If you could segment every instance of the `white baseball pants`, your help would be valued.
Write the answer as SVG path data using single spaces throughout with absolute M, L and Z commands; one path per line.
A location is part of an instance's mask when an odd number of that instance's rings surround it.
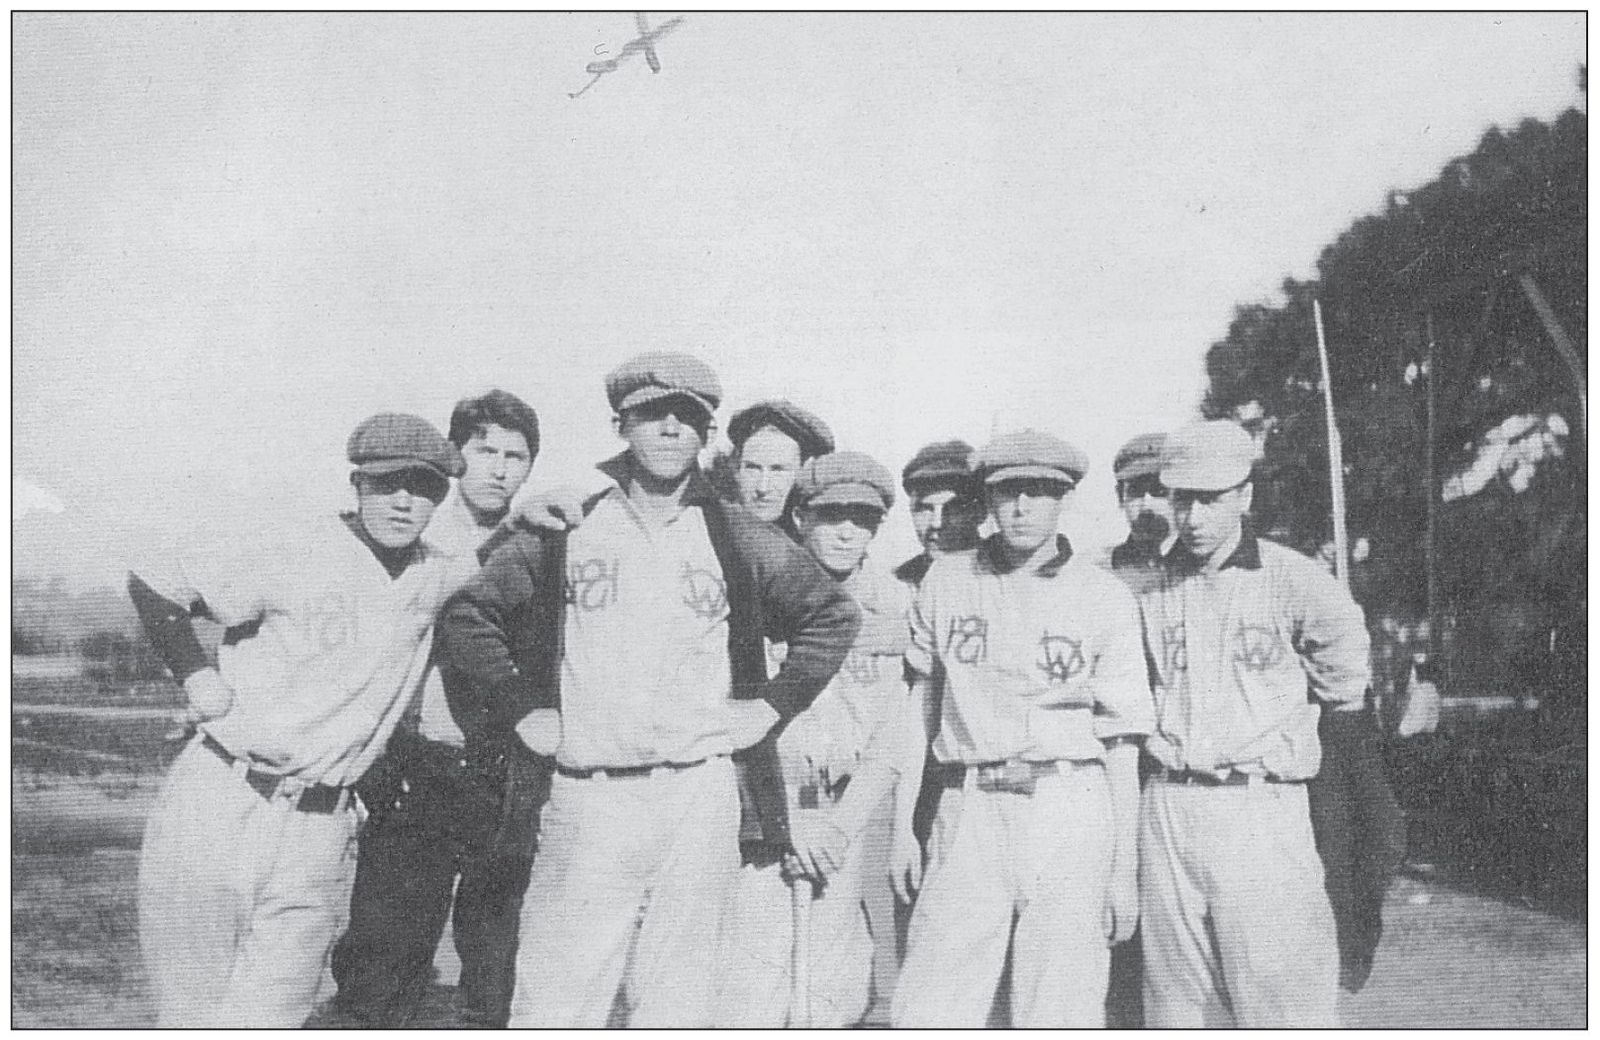
M 195 738 L 175 760 L 145 830 L 140 863 L 138 908 L 141 946 L 156 1005 L 158 1028 L 229 1027 L 298 1028 L 312 1011 L 330 952 L 345 920 L 354 875 L 358 818 L 354 808 L 323 814 L 295 811 L 284 799 L 267 800 Z
M 1041 776 L 1032 795 L 978 790 L 970 769 L 961 788 L 943 791 L 929 844 L 930 862 L 912 915 L 906 956 L 894 992 L 890 1019 L 895 1028 L 984 1028 L 1010 950 L 1012 960 L 1011 1021 L 1018 1028 L 1102 1027 L 1110 960 L 1103 920 L 1114 839 L 1109 785 L 1101 763 L 1062 763 L 1058 774 Z
M 733 763 L 724 757 L 682 770 L 662 770 L 643 776 L 575 778 L 557 774 L 541 818 L 539 844 L 523 906 L 511 1027 L 596 1028 L 608 1026 L 615 1008 L 626 1024 L 637 1027 L 710 1027 L 717 945 L 723 911 L 739 869 L 738 833 L 740 814 Z
M 1143 793 L 1140 829 L 1140 885 L 1144 1012 L 1149 1028 L 1286 1027 L 1337 1028 L 1338 955 L 1333 918 L 1309 818 L 1305 785 L 1256 782 L 1240 786 L 1208 787 L 1151 781 Z

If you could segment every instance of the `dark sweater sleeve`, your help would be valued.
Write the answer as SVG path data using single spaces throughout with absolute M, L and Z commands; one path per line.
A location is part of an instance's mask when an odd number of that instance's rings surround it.
M 1309 808 L 1318 850 L 1324 865 L 1325 883 L 1334 913 L 1341 958 L 1341 984 L 1354 993 L 1365 985 L 1382 932 L 1382 905 L 1388 886 L 1403 861 L 1406 844 L 1406 823 L 1389 782 L 1380 747 L 1381 738 L 1372 712 L 1323 711 L 1319 731 L 1324 754 L 1321 771 L 1308 784 Z
M 445 604 L 435 632 L 435 658 L 442 664 L 453 711 L 458 719 L 479 717 L 499 730 L 514 725 L 535 703 L 535 683 L 518 665 L 515 652 L 517 619 L 524 616 L 535 595 L 536 566 L 525 537 L 518 537 L 502 542 L 489 553 L 477 575 Z
M 157 592 L 137 575 L 130 572 L 127 586 L 137 614 L 157 654 L 178 682 L 182 683 L 191 675 L 209 666 L 209 661 L 194 630 L 189 610 Z
M 774 530 L 750 525 L 743 528 L 768 639 L 787 644 L 787 655 L 777 674 L 768 679 L 760 694 L 784 720 L 803 712 L 833 678 L 849 651 L 862 622 L 859 608 L 838 582 L 826 574 L 805 551 Z

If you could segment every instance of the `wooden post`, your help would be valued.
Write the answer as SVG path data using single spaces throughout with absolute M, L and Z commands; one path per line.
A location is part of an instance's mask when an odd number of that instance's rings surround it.
M 1569 369 L 1578 398 L 1579 408 L 1574 432 L 1580 443 L 1585 437 L 1587 406 L 1586 378 L 1582 360 L 1576 347 L 1530 273 L 1523 272 L 1517 275 L 1518 282 L 1553 342 L 1556 350 Z
M 1427 604 L 1429 665 L 1436 683 L 1441 676 L 1439 616 L 1437 565 L 1437 531 L 1439 500 L 1437 469 L 1438 412 L 1438 359 L 1433 312 L 1430 308 L 1426 315 L 1427 347 L 1425 486 L 1426 523 L 1424 548 Z
M 1314 317 L 1324 393 L 1325 416 L 1327 433 L 1335 551 L 1335 575 L 1348 589 L 1349 583 L 1349 553 L 1346 514 L 1342 450 L 1333 404 L 1329 358 L 1325 337 L 1320 301 L 1313 299 Z

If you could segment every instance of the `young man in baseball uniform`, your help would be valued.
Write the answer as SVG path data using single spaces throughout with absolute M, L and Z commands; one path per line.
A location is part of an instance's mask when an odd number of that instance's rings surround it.
M 1138 791 L 1136 739 L 1149 731 L 1152 713 L 1134 602 L 1116 579 L 1078 554 L 1057 530 L 1064 497 L 1088 469 L 1081 451 L 1046 433 L 1025 431 L 999 438 L 980 452 L 975 467 L 998 531 L 974 552 L 935 561 L 915 596 L 907 658 L 915 698 L 928 698 L 932 709 L 914 721 L 937 720 L 931 743 L 943 790 L 891 1013 L 894 1027 L 982 1027 L 1009 954 L 1011 962 L 1010 1018 L 1019 1028 L 1092 1027 L 1103 1023 L 1110 941 L 1130 935 L 1137 916 L 1135 838 Z M 900 797 L 896 825 L 903 833 L 911 827 L 911 798 Z M 895 864 L 915 881 L 919 858 Z
M 687 354 L 651 353 L 630 360 L 607 377 L 607 393 L 626 452 L 601 465 L 612 486 L 585 504 L 586 519 L 571 532 L 522 531 L 492 552 L 483 571 L 444 611 L 440 640 L 448 666 L 483 693 L 491 711 L 514 719 L 526 745 L 555 759 L 550 798 L 540 817 L 539 846 L 524 904 L 511 1025 L 600 1028 L 618 1014 L 635 1026 L 710 1026 L 719 920 L 739 870 L 740 797 L 731 755 L 761 743 L 779 722 L 801 712 L 834 675 L 854 639 L 860 615 L 847 593 L 780 531 L 717 499 L 696 463 L 712 431 L 721 387 L 710 367 Z M 776 840 L 788 841 L 782 791 L 768 787 L 756 793 Z M 763 637 L 788 644 L 788 655 L 777 675 L 767 678 Z M 774 755 L 747 760 L 758 781 L 781 785 Z
M 445 554 L 420 539 L 461 465 L 459 451 L 422 418 L 384 413 L 359 424 L 347 443 L 358 507 L 280 541 L 244 531 L 214 552 L 190 547 L 167 564 L 129 576 L 130 593 L 153 642 L 186 691 L 197 731 L 171 767 L 145 833 L 140 862 L 139 911 L 141 942 L 161 1027 L 298 1027 L 307 1018 L 345 913 L 354 874 L 358 817 L 352 787 L 375 761 L 424 680 L 435 614 L 476 567 L 476 559 Z M 191 614 L 227 626 L 215 668 L 209 667 L 192 628 Z
M 920 449 L 902 471 L 902 484 L 910 501 L 910 511 L 915 531 L 923 550 L 894 569 L 895 576 L 913 588 L 918 586 L 937 557 L 973 549 L 979 543 L 979 529 L 986 514 L 981 491 L 973 480 L 971 466 L 974 449 L 963 440 L 932 443 Z
M 513 733 L 489 733 L 469 714 L 456 718 L 437 667 L 430 669 L 420 698 L 403 717 L 386 753 L 359 786 L 370 816 L 361 834 L 349 927 L 333 952 L 332 969 L 339 988 L 336 1010 L 368 1026 L 400 1026 L 410 1020 L 431 977 L 436 948 L 453 909 L 453 939 L 462 964 L 459 989 L 464 1019 L 477 1024 L 502 1027 L 510 1010 L 519 909 L 531 862 L 529 847 L 499 848 L 494 841 L 504 810 L 526 813 L 531 799 L 513 791 L 508 805 L 508 784 L 538 785 L 538 774 L 521 768 Z M 449 438 L 464 457 L 464 470 L 426 528 L 425 541 L 455 555 L 472 555 L 507 516 L 512 498 L 528 477 L 540 444 L 537 414 L 518 397 L 499 389 L 458 402 L 450 419 Z
M 802 466 L 810 459 L 834 451 L 832 431 L 821 419 L 787 400 L 775 399 L 759 402 L 735 414 L 729 422 L 728 437 L 734 448 L 734 476 L 740 502 L 760 519 L 774 524 L 782 521 L 790 507 L 791 493 Z
M 1129 525 L 1129 534 L 1124 541 L 1111 549 L 1108 564 L 1136 594 L 1144 583 L 1142 579 L 1155 572 L 1160 561 L 1175 545 L 1178 537 L 1173 524 L 1169 490 L 1160 482 L 1160 454 L 1167 435 L 1160 433 L 1147 433 L 1135 437 L 1121 447 L 1115 457 L 1113 467 L 1118 502 Z
M 986 514 L 981 488 L 972 475 L 973 446 L 962 440 L 930 443 L 919 450 L 902 470 L 902 485 L 908 497 L 911 517 L 921 551 L 894 568 L 894 575 L 914 593 L 937 557 L 972 550 L 979 544 L 981 526 Z M 915 849 L 889 851 L 890 862 L 899 862 L 923 853 L 929 837 L 941 787 L 935 780 L 936 771 L 925 764 L 921 788 L 917 795 L 911 833 L 903 833 L 893 827 L 892 814 L 884 822 L 891 837 L 916 842 Z M 898 958 L 903 959 L 915 894 L 905 887 L 903 876 L 891 878 Z
M 1159 482 L 1160 454 L 1166 434 L 1149 432 L 1130 439 L 1115 453 L 1113 469 L 1117 499 L 1130 528 L 1126 540 L 1110 549 L 1105 565 L 1136 595 L 1156 579 L 1161 559 L 1176 543 L 1167 488 Z M 1143 1023 L 1141 1008 L 1142 965 L 1137 934 L 1132 941 L 1117 944 L 1112 951 L 1107 1009 L 1107 1025 L 1113 1028 L 1139 1028 Z
M 1139 834 L 1145 1017 L 1150 1027 L 1335 1027 L 1339 962 L 1334 923 L 1307 808 L 1306 782 L 1320 770 L 1319 715 L 1361 710 L 1368 680 L 1368 638 L 1361 612 L 1346 590 L 1309 558 L 1255 537 L 1242 522 L 1251 505 L 1254 442 L 1233 423 L 1206 421 L 1171 434 L 1163 449 L 1160 480 L 1170 489 L 1179 544 L 1162 562 L 1155 582 L 1140 595 L 1147 655 L 1152 669 L 1157 721 L 1145 749 L 1151 760 Z
M 866 833 L 886 800 L 907 755 L 893 746 L 909 732 L 902 718 L 909 704 L 902 666 L 907 637 L 908 590 L 887 574 L 862 566 L 873 538 L 894 498 L 893 477 L 869 455 L 840 451 L 806 461 L 795 485 L 795 525 L 803 546 L 860 607 L 864 621 L 842 669 L 809 708 L 791 720 L 776 741 L 789 797 L 791 846 L 751 849 L 722 932 L 718 1026 L 844 1028 L 862 1021 L 872 992 L 874 939 L 866 902 L 869 884 L 882 883 L 883 870 L 865 871 L 882 859 L 862 843 L 881 837 Z M 790 1002 L 793 929 L 790 885 L 801 885 L 809 897 L 815 883 L 817 894 L 809 909 L 810 986 L 807 1021 L 798 1021 Z

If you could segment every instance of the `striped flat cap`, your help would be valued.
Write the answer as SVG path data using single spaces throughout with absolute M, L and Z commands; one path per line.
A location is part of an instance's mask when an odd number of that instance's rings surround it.
M 358 425 L 347 440 L 347 457 L 362 473 L 377 474 L 420 468 L 432 470 L 447 478 L 459 476 L 465 467 L 461 454 L 432 424 L 419 416 L 402 413 L 381 413 L 370 417 Z
M 941 489 L 968 490 L 974 486 L 972 464 L 975 453 L 973 446 L 962 440 L 951 440 L 929 444 L 920 449 L 902 470 L 902 485 L 909 494 Z
M 1028 429 L 998 437 L 979 451 L 975 463 L 975 474 L 987 485 L 1010 479 L 1032 478 L 1058 480 L 1074 485 L 1080 481 L 1089 469 L 1088 456 L 1075 446 L 1049 433 Z
M 1120 482 L 1143 476 L 1158 475 L 1160 471 L 1162 449 L 1167 437 L 1165 433 L 1145 433 L 1131 439 L 1118 450 L 1113 462 L 1114 479 Z
M 808 460 L 802 468 L 795 486 L 796 499 L 804 506 L 861 504 L 887 511 L 892 507 L 895 497 L 894 480 L 889 471 L 869 455 L 860 452 L 844 451 L 824 455 Z
M 722 400 L 722 387 L 714 370 L 705 361 L 688 354 L 668 352 L 648 352 L 626 361 L 607 376 L 606 387 L 607 397 L 614 411 L 619 412 L 668 397 L 678 396 L 694 400 L 711 416 Z

